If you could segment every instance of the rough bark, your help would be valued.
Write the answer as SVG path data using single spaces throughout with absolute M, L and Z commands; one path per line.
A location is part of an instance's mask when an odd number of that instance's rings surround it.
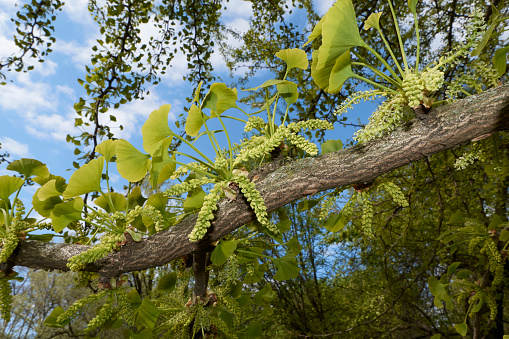
M 433 110 L 427 114 L 426 119 L 416 119 L 384 138 L 325 155 L 292 161 L 270 163 L 250 175 L 265 200 L 268 212 L 308 195 L 340 186 L 370 182 L 383 174 L 410 163 L 439 152 L 473 141 L 487 137 L 494 132 L 509 129 L 509 86 L 505 85 Z M 196 243 L 189 242 L 188 235 L 194 226 L 196 215 L 188 218 L 167 230 L 137 242 L 130 241 L 118 251 L 88 266 L 85 270 L 99 272 L 105 278 L 131 271 L 141 270 L 166 264 L 176 258 L 193 253 L 254 219 L 254 214 L 243 198 L 233 202 L 221 201 L 211 228 L 206 238 Z M 10 259 L 11 264 L 34 268 L 68 270 L 66 263 L 70 257 L 86 250 L 89 246 L 64 244 L 45 243 L 34 241 L 21 241 L 17 249 Z

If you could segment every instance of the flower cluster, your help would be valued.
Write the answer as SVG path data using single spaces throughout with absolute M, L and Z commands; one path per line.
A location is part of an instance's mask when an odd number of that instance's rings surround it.
M 78 271 L 83 268 L 87 263 L 91 263 L 106 256 L 118 247 L 118 243 L 125 241 L 125 234 L 110 234 L 112 233 L 101 236 L 100 243 L 77 255 L 70 258 L 68 261 L 67 265 L 71 271 Z
M 106 321 L 110 319 L 114 312 L 113 305 L 113 299 L 111 293 L 109 297 L 107 300 L 101 308 L 96 317 L 93 318 L 88 324 L 84 331 L 86 332 L 90 332 L 94 330 L 103 325 Z
M 0 314 L 2 318 L 7 324 L 10 320 L 10 313 L 12 305 L 12 290 L 11 283 L 7 279 L 3 278 L 0 281 Z
M 78 300 L 65 311 L 59 315 L 57 319 L 57 323 L 62 323 L 70 319 L 85 306 L 94 302 L 100 299 L 106 295 L 110 291 L 104 290 L 94 294 L 92 294 L 79 300 Z
M 391 196 L 394 202 L 398 204 L 399 206 L 404 207 L 408 207 L 409 205 L 407 200 L 400 188 L 395 184 L 391 182 L 385 182 L 381 184 L 381 188 L 385 189 Z
M 222 189 L 226 184 L 225 182 L 221 182 L 214 185 L 214 186 L 206 196 L 205 196 L 203 204 L 198 214 L 198 217 L 192 232 L 189 236 L 190 241 L 197 241 L 203 238 L 211 224 L 210 222 L 214 219 L 214 211 L 217 210 L 217 203 L 220 199 L 220 193 Z

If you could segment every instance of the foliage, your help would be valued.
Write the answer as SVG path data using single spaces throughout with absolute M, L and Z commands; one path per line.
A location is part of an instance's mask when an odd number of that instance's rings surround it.
M 316 106 L 305 113 L 314 92 L 336 95 L 351 77 L 377 89 L 352 94 L 337 110 L 338 114 L 363 99 L 386 98 L 355 138 L 358 143 L 382 137 L 413 117 L 444 102 L 438 99 L 458 99 L 497 85 L 505 49 L 495 54 L 495 69 L 483 59 L 463 65 L 463 60 L 494 48 L 489 42 L 499 23 L 505 20 L 494 6 L 490 18 L 475 10 L 465 28 L 467 39 L 432 61 L 421 40 L 422 19 L 417 16 L 418 1 L 408 1 L 405 8 L 414 18 L 413 32 L 400 29 L 393 2 L 387 2 L 395 32 L 387 32 L 382 11 L 364 16 L 364 30 L 376 29 L 379 39 L 361 38 L 352 0 L 339 0 L 315 26 L 302 50 L 287 46 L 276 53 L 273 48 L 292 42 L 259 38 L 256 29 L 275 37 L 285 33 L 303 43 L 290 25 L 277 32 L 273 27 L 283 14 L 280 2 L 252 2 L 259 11 L 244 40 L 268 51 L 279 75 L 252 89 L 249 98 L 260 101 L 261 110 L 248 113 L 238 106 L 238 91 L 222 83 L 211 83 L 206 94 L 202 94 L 203 81 L 211 82 L 210 49 L 200 47 L 213 41 L 213 30 L 226 29 L 218 22 L 220 3 L 183 2 L 111 1 L 101 7 L 95 0 L 88 3 L 105 39 L 98 40 L 85 80 L 79 80 L 89 96 L 76 104 L 76 126 L 95 126 L 94 135 L 84 131 L 80 137 L 67 137 L 76 145 L 93 146 L 69 180 L 50 174 L 45 164 L 33 159 L 14 160 L 7 168 L 22 176 L 0 176 L 0 224 L 2 276 L 0 280 L 0 310 L 6 324 L 10 317 L 12 281 L 20 279 L 8 263 L 21 238 L 48 241 L 57 235 L 69 243 L 91 245 L 87 250 L 71 257 L 67 264 L 95 293 L 77 296 L 77 302 L 64 304 L 43 315 L 47 327 L 68 328 L 90 307 L 97 311 L 80 324 L 80 332 L 98 336 L 101 331 L 122 328 L 127 336 L 205 337 L 214 336 L 257 338 L 262 336 L 337 335 L 349 332 L 354 337 L 370 337 L 395 331 L 400 335 L 464 335 L 470 331 L 503 332 L 504 303 L 507 293 L 506 262 L 509 239 L 507 228 L 507 135 L 502 133 L 472 146 L 473 151 L 460 157 L 449 151 L 400 169 L 374 182 L 339 188 L 269 214 L 250 170 L 268 162 L 318 155 L 311 131 L 320 139 L 333 123 L 315 117 Z M 100 114 L 143 96 L 145 83 L 158 83 L 158 72 L 164 72 L 175 52 L 166 45 L 180 37 L 189 62 L 190 80 L 198 84 L 184 122 L 177 122 L 187 137 L 168 126 L 169 104 L 153 111 L 142 128 L 144 154 L 124 139 L 115 140 L 107 125 L 100 122 Z M 178 224 L 196 213 L 194 229 L 187 237 L 198 246 L 195 252 L 161 270 L 121 277 L 82 273 L 107 255 Z M 206 236 L 218 207 L 245 198 L 257 219 L 212 245 Z M 30 22 L 60 9 L 61 2 L 41 2 L 34 13 L 35 1 L 17 13 L 26 30 L 38 24 L 52 44 L 51 20 Z M 37 45 L 45 41 L 19 29 L 22 56 L 7 59 L 0 67 L 24 69 L 24 54 L 38 55 Z M 29 179 L 39 184 L 31 205 L 44 219 L 29 218 L 18 195 Z M 124 194 L 111 189 L 109 167 L 113 162 L 127 183 Z M 160 28 L 159 37 L 142 46 L 140 26 L 152 21 Z M 145 198 L 137 182 L 148 181 L 153 189 L 173 179 L 168 189 Z M 235 145 L 227 119 L 242 124 L 247 137 Z M 327 140 L 321 146 L 323 155 L 343 148 L 341 140 Z M 223 52 L 244 59 L 245 53 L 224 47 Z M 400 323 L 425 325 L 420 330 L 399 328 Z M 307 78 L 308 54 L 312 57 L 311 75 L 317 87 Z M 210 141 L 209 151 L 197 147 L 203 137 Z M 465 66 L 462 76 L 452 74 L 450 68 Z M 178 20 L 184 27 L 176 36 L 172 27 Z M 313 21 L 311 2 L 301 1 Z M 336 204 L 345 191 L 350 193 L 340 207 Z M 142 294 L 140 275 L 146 283 Z M 51 230 L 48 234 L 34 233 L 41 230 Z M 454 166 L 466 170 L 455 173 Z M 86 200 L 91 195 L 95 206 Z

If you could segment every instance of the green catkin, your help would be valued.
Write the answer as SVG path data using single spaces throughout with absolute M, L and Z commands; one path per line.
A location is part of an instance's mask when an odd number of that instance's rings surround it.
M 113 251 L 117 246 L 117 242 L 125 241 L 125 236 L 122 234 L 106 234 L 100 238 L 100 243 L 81 253 L 77 255 L 70 258 L 67 265 L 71 271 L 78 271 L 83 268 L 88 263 L 96 262 L 95 261 L 104 257 Z
M 131 304 L 127 298 L 127 292 L 123 289 L 119 289 L 115 290 L 117 298 L 117 303 L 119 310 L 120 315 L 121 315 L 126 323 L 130 326 L 134 326 L 134 322 L 135 316 L 134 311 L 132 308 Z
M 110 319 L 114 313 L 112 296 L 111 295 L 101 308 L 99 312 L 96 317 L 93 318 L 88 324 L 84 331 L 88 333 L 98 328 L 103 325 L 106 321 Z
M 197 241 L 203 238 L 211 224 L 210 222 L 214 219 L 214 213 L 217 208 L 217 203 L 220 199 L 220 193 L 222 189 L 227 183 L 221 182 L 215 185 L 205 197 L 204 200 L 203 205 L 198 213 L 198 217 L 192 232 L 189 236 L 190 241 Z
M 96 294 L 92 294 L 82 299 L 78 300 L 65 311 L 57 317 L 57 323 L 61 323 L 66 321 L 70 319 L 85 306 L 94 302 L 100 299 L 106 295 L 109 291 L 107 289 Z

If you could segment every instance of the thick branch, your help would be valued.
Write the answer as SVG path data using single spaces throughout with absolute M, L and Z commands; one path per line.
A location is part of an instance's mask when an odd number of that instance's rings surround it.
M 325 155 L 277 164 L 273 163 L 265 165 L 262 170 L 251 176 L 265 200 L 269 212 L 305 196 L 336 187 L 372 181 L 381 175 L 397 168 L 431 155 L 474 140 L 489 136 L 493 132 L 509 129 L 509 86 L 502 86 L 431 111 L 426 119 L 413 121 L 385 138 Z M 211 228 L 206 238 L 197 243 L 191 243 L 188 238 L 197 216 L 190 217 L 167 230 L 138 242 L 129 242 L 119 251 L 88 266 L 86 270 L 99 272 L 105 276 L 114 276 L 125 272 L 141 270 L 166 264 L 176 258 L 195 252 L 254 219 L 254 215 L 248 204 L 240 198 L 233 202 L 221 201 Z M 66 261 L 72 256 L 86 250 L 89 246 L 61 244 L 51 244 L 32 241 L 21 241 L 19 247 L 10 259 L 16 265 L 35 268 L 67 270 Z

